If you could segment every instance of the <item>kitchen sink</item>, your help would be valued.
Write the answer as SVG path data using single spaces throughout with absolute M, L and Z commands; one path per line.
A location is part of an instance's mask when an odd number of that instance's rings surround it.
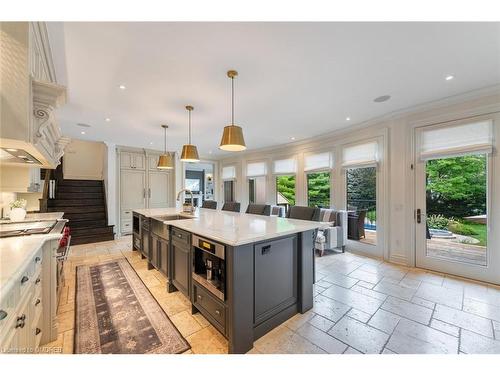
M 190 219 L 194 218 L 193 216 L 189 215 L 190 216 L 186 215 L 162 215 L 160 216 L 155 216 L 151 218 L 158 221 L 182 220 L 185 219 Z

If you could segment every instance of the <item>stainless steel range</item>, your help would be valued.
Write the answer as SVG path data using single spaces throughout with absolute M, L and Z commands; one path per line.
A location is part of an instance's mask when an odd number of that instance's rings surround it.
M 20 222 L 4 223 L 0 224 L 0 238 L 1 238 L 30 235 L 35 234 L 61 233 L 67 221 L 67 220 L 49 220 L 44 221 L 24 222 Z

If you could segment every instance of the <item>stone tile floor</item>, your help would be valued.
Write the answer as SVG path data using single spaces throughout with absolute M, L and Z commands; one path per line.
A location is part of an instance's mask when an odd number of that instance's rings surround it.
M 316 259 L 316 283 L 314 287 L 314 308 L 303 315 L 298 314 L 256 341 L 250 353 L 335 353 L 339 354 L 380 353 L 386 354 L 403 353 L 500 353 L 500 288 L 490 285 L 414 268 L 401 266 L 346 252 L 342 254 L 330 253 Z M 63 353 L 72 353 L 73 342 L 75 285 L 75 267 L 80 264 L 88 264 L 121 257 L 126 257 L 176 326 L 193 348 L 185 353 L 227 353 L 227 341 L 199 313 L 191 315 L 189 302 L 180 292 L 166 293 L 164 276 L 156 270 L 147 270 L 147 264 L 137 252 L 131 251 L 131 237 L 124 237 L 118 240 L 93 244 L 73 246 L 71 256 L 65 267 L 66 280 L 58 312 L 59 337 L 46 347 L 61 348 Z

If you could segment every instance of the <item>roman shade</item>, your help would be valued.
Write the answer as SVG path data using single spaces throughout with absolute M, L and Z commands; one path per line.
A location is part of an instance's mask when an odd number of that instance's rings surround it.
M 493 128 L 491 120 L 476 122 L 452 126 L 445 126 L 425 128 L 419 129 L 419 147 L 418 151 L 420 160 L 427 160 L 464 155 L 474 153 L 491 153 L 493 150 Z
M 316 170 L 327 169 L 331 168 L 332 164 L 331 160 L 332 158 L 330 152 L 324 152 L 320 153 L 305 155 L 304 160 L 304 171 L 311 171 Z
M 365 143 L 342 147 L 342 167 L 347 168 L 365 167 L 370 166 L 375 166 L 378 162 L 378 143 L 375 141 Z
M 263 176 L 267 175 L 267 167 L 266 162 L 252 162 L 247 164 L 247 177 L 254 177 Z
M 296 159 L 294 158 L 289 158 L 291 159 L 287 159 L 275 160 L 274 163 L 273 173 L 276 174 L 295 174 L 296 172 Z
M 236 170 L 235 166 L 226 166 L 222 168 L 222 179 L 224 180 L 228 180 L 235 179 L 236 177 Z

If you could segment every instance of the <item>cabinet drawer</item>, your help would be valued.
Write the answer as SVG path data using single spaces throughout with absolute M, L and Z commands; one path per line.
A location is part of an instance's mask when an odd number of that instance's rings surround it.
M 184 244 L 188 246 L 190 245 L 190 233 L 184 231 L 174 227 L 173 226 L 171 230 L 172 238 L 172 239 L 176 240 L 176 241 Z
M 202 308 L 205 312 L 209 314 L 209 317 L 216 321 L 219 324 L 223 331 L 225 331 L 225 306 L 222 302 L 205 289 L 195 282 L 193 282 L 193 300 L 195 304 Z
M 132 219 L 132 210 L 126 209 L 128 210 L 122 210 L 121 218 L 123 220 L 121 221 L 130 220 Z
M 132 221 L 130 220 L 122 220 L 121 225 L 121 232 L 124 233 L 128 233 L 132 232 Z

